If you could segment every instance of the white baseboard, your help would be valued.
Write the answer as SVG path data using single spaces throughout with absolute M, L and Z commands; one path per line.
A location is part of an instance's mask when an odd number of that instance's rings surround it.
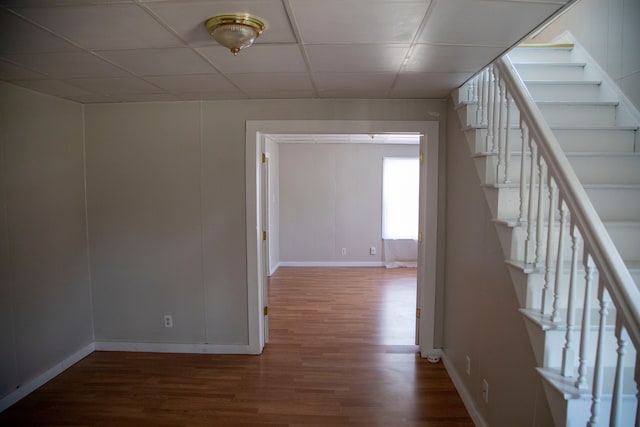
M 191 353 L 214 354 L 250 354 L 250 350 L 248 345 L 223 345 L 188 343 L 181 344 L 173 343 L 151 343 L 121 342 L 95 341 L 95 351 L 112 351 L 135 352 L 177 353 Z
M 337 262 L 329 261 L 325 262 L 305 261 L 286 261 L 279 263 L 279 267 L 383 267 L 384 263 L 380 261 L 368 262 L 359 262 L 353 261 Z
M 277 263 L 270 271 L 269 276 L 272 276 L 278 269 L 281 265 L 281 263 Z
M 92 343 L 77 351 L 38 376 L 24 384 L 6 396 L 0 399 L 0 413 L 46 383 L 79 361 L 93 352 L 95 348 L 94 343 Z
M 442 352 L 442 360 L 446 370 L 450 377 L 456 389 L 462 400 L 464 405 L 473 421 L 476 427 L 488 427 L 489 425 L 480 413 L 472 397 L 454 366 L 452 362 L 447 357 L 446 353 Z

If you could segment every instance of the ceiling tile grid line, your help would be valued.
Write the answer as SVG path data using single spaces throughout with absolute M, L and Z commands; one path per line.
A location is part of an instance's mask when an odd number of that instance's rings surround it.
M 197 55 L 202 59 L 208 63 L 214 70 L 225 78 L 229 84 L 236 88 L 239 91 L 246 97 L 249 98 L 246 92 L 244 92 L 242 88 L 238 86 L 230 79 L 217 68 L 215 64 L 204 55 L 192 46 L 185 40 L 181 37 L 177 30 L 173 28 L 166 22 L 156 13 L 152 9 L 145 5 L 140 2 L 140 6 L 152 17 L 161 25 L 164 27 L 178 38 Z
M 443 97 L 558 11 L 571 0 L 325 0 L 321 1 L 292 0 L 0 0 L 0 79 L 41 92 L 84 103 L 160 100 L 360 97 L 365 98 L 414 98 Z M 267 29 L 254 44 L 234 57 L 211 38 L 204 27 L 205 20 L 214 15 L 233 11 L 252 13 L 265 21 Z
M 295 14 L 292 8 L 290 0 L 283 0 L 283 6 L 287 13 L 291 27 L 297 42 L 299 46 L 299 51 L 300 51 L 308 73 L 310 77 L 311 86 L 312 86 L 315 96 L 318 97 L 319 95 L 318 87 L 313 77 L 310 62 L 309 56 L 304 44 L 302 42 L 302 38 L 298 27 L 295 20 Z
M 399 77 L 405 66 L 412 54 L 417 40 L 423 31 L 432 14 L 436 4 L 439 0 L 431 0 L 428 6 L 423 18 L 417 31 L 412 41 L 411 46 L 405 56 L 400 66 L 399 72 L 397 73 L 387 94 L 387 97 L 390 97 L 394 90 Z
M 146 83 L 155 87 L 158 93 L 165 91 L 163 89 L 154 85 L 130 70 L 107 58 L 102 55 L 97 51 L 89 49 L 75 41 L 45 26 L 38 23 L 27 17 L 20 14 L 18 10 L 8 10 L 17 17 L 35 26 L 72 45 L 77 48 L 79 52 L 82 52 L 121 70 L 125 73 L 129 74 L 132 78 L 140 79 Z M 71 73 L 63 77 L 57 76 L 58 81 L 64 84 L 78 88 L 78 90 L 84 91 L 96 96 L 104 96 L 111 98 L 115 94 L 101 92 L 80 87 L 70 80 L 74 78 L 98 78 L 102 76 L 83 75 L 75 76 L 72 74 L 74 70 L 71 70 Z M 11 56 L 3 55 L 3 59 L 16 64 L 16 61 L 11 61 Z M 17 62 L 17 64 L 28 69 L 30 68 L 23 63 Z M 49 76 L 56 78 L 48 73 L 43 73 Z M 34 70 L 41 73 L 43 71 Z M 40 55 L 46 55 L 45 52 Z M 116 76 L 110 76 L 115 78 Z

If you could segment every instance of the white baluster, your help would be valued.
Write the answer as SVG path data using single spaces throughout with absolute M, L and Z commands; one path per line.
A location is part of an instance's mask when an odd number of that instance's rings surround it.
M 612 403 L 609 426 L 622 426 L 622 399 L 623 387 L 624 357 L 626 350 L 627 340 L 626 333 L 621 321 L 620 317 L 617 316 L 615 332 L 618 343 L 617 355 L 618 353 L 613 391 L 612 396 Z
M 522 119 L 520 117 L 519 126 L 521 133 L 521 151 L 520 174 L 520 188 L 519 211 L 519 215 L 518 219 L 519 223 L 524 223 L 525 219 L 526 202 L 525 201 L 527 197 L 527 189 L 525 177 L 526 177 L 526 167 L 527 149 L 528 129 Z M 527 243 L 525 243 L 525 263 L 528 263 L 527 252 Z M 529 237 L 527 233 L 527 242 Z
M 497 110 L 497 144 L 498 158 L 496 170 L 496 183 L 502 182 L 504 181 L 503 177 L 504 173 L 505 164 L 504 129 L 505 110 L 504 83 L 500 75 L 497 75 L 497 93 L 498 97 Z
M 578 389 L 585 390 L 588 388 L 587 379 L 587 371 L 590 329 L 591 315 L 591 297 L 593 277 L 595 270 L 592 259 L 585 247 L 583 251 L 583 263 L 585 270 L 585 281 L 584 298 L 582 320 L 581 327 L 580 348 L 579 357 L 578 378 L 575 385 Z
M 499 79 L 499 73 L 497 67 L 492 67 L 493 77 L 493 98 L 492 116 L 493 114 L 492 123 L 492 141 L 491 152 L 495 153 L 498 152 L 498 138 L 499 116 L 500 101 L 499 84 L 498 77 Z
M 546 166 L 539 152 L 538 153 L 538 192 L 536 226 L 536 250 L 535 265 L 537 268 L 542 266 L 543 258 L 542 252 L 543 242 L 544 200 Z
M 483 109 L 482 100 L 482 85 L 484 78 L 484 70 L 479 73 L 479 75 L 475 78 L 474 93 L 474 100 L 476 103 L 476 120 L 475 122 L 477 127 L 480 127 L 482 124 L 482 107 Z
M 635 427 L 640 427 L 640 351 L 636 350 L 636 359 L 634 373 L 634 379 L 636 387 L 636 408 L 635 423 Z
M 566 230 L 566 224 L 568 213 L 567 207 L 560 196 L 558 204 L 560 213 L 560 230 L 558 240 L 558 245 L 557 254 L 555 275 L 553 295 L 553 301 L 551 319 L 554 322 L 559 322 L 560 318 L 559 307 L 558 308 L 561 283 L 564 273 L 564 245 Z
M 580 249 L 580 237 L 577 232 L 573 219 L 570 224 L 571 250 L 572 250 L 570 272 L 570 280 L 568 294 L 567 321 L 565 340 L 565 344 L 563 349 L 562 370 L 562 375 L 566 377 L 572 377 L 574 374 L 574 361 L 575 355 L 573 347 L 573 332 L 575 328 L 575 298 L 577 275 L 578 254 Z
M 603 359 L 604 355 L 604 340 L 606 320 L 609 302 L 607 293 L 602 282 L 602 280 L 599 284 L 598 297 L 600 308 L 600 316 L 598 330 L 598 336 L 594 374 L 592 394 L 591 417 L 587 425 L 590 427 L 597 427 L 600 415 L 600 406 L 603 387 L 603 383 L 604 363 Z
M 483 73 L 482 86 L 482 101 L 483 99 L 482 105 L 483 105 L 481 121 L 481 125 L 486 126 L 487 124 L 487 119 L 488 97 L 489 79 L 490 77 L 489 68 L 486 68 Z
M 493 73 L 493 67 L 489 66 L 488 70 L 487 89 L 487 129 L 486 142 L 487 152 L 492 152 L 493 140 L 493 121 L 494 113 L 493 115 L 494 103 L 494 92 L 493 88 L 494 84 Z
M 557 191 L 557 187 L 550 174 L 547 176 L 549 184 L 548 183 L 548 189 L 549 205 L 547 221 L 547 240 L 545 256 L 545 271 L 542 302 L 541 311 L 542 315 L 547 314 L 548 310 L 549 292 L 551 291 L 552 281 L 552 277 L 554 276 L 553 253 L 555 234 L 555 222 L 555 200 Z
M 505 84 L 505 92 L 506 114 L 505 137 L 505 149 L 504 172 L 504 183 L 510 183 L 509 172 L 511 160 L 510 132 L 511 110 L 511 97 L 508 91 L 506 91 L 506 82 Z
M 534 232 L 535 198 L 536 176 L 536 170 L 537 148 L 528 132 L 528 128 L 525 123 L 523 130 L 523 136 L 525 133 L 528 140 L 530 155 L 530 174 L 528 195 L 527 220 L 527 233 L 525 249 L 525 263 L 535 263 L 536 243 Z

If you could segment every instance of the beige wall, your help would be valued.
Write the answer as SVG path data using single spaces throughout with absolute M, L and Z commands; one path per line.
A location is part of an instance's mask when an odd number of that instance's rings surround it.
M 570 31 L 589 52 L 604 70 L 608 73 L 638 110 L 640 109 L 640 0 L 581 0 L 567 12 L 555 21 L 531 41 L 538 42 L 548 42 L 566 30 Z
M 483 194 L 464 134 L 460 130 L 462 125 L 451 107 L 448 113 L 447 146 L 447 205 L 445 286 L 444 291 L 444 351 L 479 411 L 490 426 L 546 426 L 553 425 L 540 379 L 535 370 L 535 360 L 512 283 L 487 203 Z M 482 379 L 487 379 L 490 389 L 490 400 L 487 406 L 482 399 Z M 471 376 L 466 375 L 465 366 L 467 354 L 471 359 Z
M 418 157 L 419 145 L 341 144 L 280 144 L 280 202 L 281 226 L 280 230 L 281 262 L 382 262 L 381 218 L 382 208 L 382 157 Z M 369 246 L 377 247 L 377 255 L 369 255 Z M 347 248 L 347 255 L 341 256 L 341 248 Z
M 81 105 L 36 93 L 0 82 L 0 340 L 0 398 L 57 364 L 93 341 L 92 311 L 86 233 L 83 150 L 83 109 Z
M 95 340 L 174 343 L 208 343 L 224 345 L 246 345 L 248 341 L 247 308 L 245 196 L 245 122 L 252 120 L 430 120 L 429 111 L 444 116 L 444 102 L 424 100 L 262 100 L 258 101 L 224 101 L 87 105 L 86 110 L 86 131 L 91 257 L 95 314 Z M 174 328 L 163 328 L 162 314 L 174 315 Z

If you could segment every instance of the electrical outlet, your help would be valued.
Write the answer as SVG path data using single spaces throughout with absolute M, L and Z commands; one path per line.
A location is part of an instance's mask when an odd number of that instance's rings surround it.
M 376 255 L 376 248 L 375 246 L 371 246 L 370 249 L 370 255 Z
M 167 328 L 172 328 L 173 326 L 173 322 L 172 315 L 166 314 L 168 315 L 164 315 L 164 326 Z
M 487 379 L 483 379 L 482 389 L 482 393 L 483 399 L 486 404 L 488 404 L 489 400 L 489 386 L 487 381 L 485 380 Z
M 471 370 L 471 360 L 469 356 L 467 354 L 466 358 L 466 362 L 465 369 L 468 376 L 470 376 Z
M 341 255 L 346 255 L 347 253 L 347 248 L 342 248 L 341 251 Z

